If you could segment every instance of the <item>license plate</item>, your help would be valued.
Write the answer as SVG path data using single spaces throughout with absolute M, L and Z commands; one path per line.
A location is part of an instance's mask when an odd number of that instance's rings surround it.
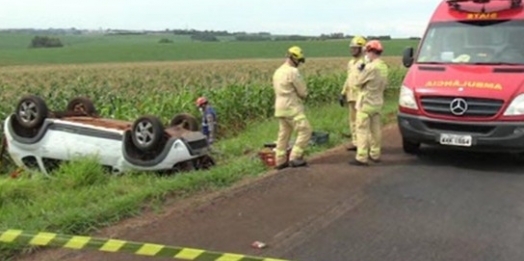
M 443 134 L 442 135 L 441 133 L 440 140 L 440 144 L 445 145 L 459 146 L 470 147 L 472 144 L 472 136 L 466 135 Z

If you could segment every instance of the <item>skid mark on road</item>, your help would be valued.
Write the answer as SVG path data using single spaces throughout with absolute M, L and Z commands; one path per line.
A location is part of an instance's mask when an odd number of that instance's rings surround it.
M 269 242 L 270 249 L 263 254 L 277 256 L 283 256 L 288 252 L 301 245 L 309 238 L 325 228 L 348 212 L 354 209 L 363 202 L 366 198 L 362 191 L 358 190 L 355 195 L 346 200 L 330 206 L 323 211 L 318 215 L 310 217 L 286 229 L 275 235 L 273 239 Z

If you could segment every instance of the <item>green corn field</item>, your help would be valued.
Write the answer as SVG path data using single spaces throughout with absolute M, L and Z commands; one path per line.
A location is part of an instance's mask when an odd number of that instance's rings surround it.
M 198 96 L 206 96 L 218 111 L 222 135 L 231 135 L 241 130 L 247 122 L 271 117 L 273 112 L 272 106 L 274 97 L 271 82 L 272 73 L 284 61 L 279 59 L 250 60 L 191 62 L 165 62 L 120 64 L 28 66 L 3 68 L 0 72 L 0 85 L 2 92 L 0 99 L 0 118 L 4 119 L 15 110 L 16 104 L 21 96 L 28 93 L 42 96 L 50 110 L 60 111 L 65 109 L 69 100 L 79 96 L 86 96 L 92 99 L 101 116 L 132 121 L 144 114 L 156 115 L 167 124 L 175 114 L 185 112 L 199 116 L 194 102 Z M 306 102 L 309 107 L 330 102 L 337 102 L 338 95 L 346 76 L 347 58 L 311 59 L 300 69 L 307 82 L 310 95 Z M 405 71 L 399 65 L 399 59 L 395 57 L 385 57 L 386 62 L 391 66 L 390 87 L 393 92 L 397 91 Z

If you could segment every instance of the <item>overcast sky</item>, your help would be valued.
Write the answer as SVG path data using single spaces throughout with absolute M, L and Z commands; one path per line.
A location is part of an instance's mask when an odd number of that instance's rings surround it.
M 0 28 L 64 28 L 75 27 L 79 29 L 96 29 L 100 28 L 125 29 L 182 29 L 186 28 L 253 32 L 266 31 L 275 34 L 304 34 L 317 35 L 324 33 L 340 32 L 348 34 L 407 36 L 421 36 L 426 25 L 435 8 L 441 0 L 370 0 L 366 1 L 346 0 L 189 0 L 29 0 L 0 0 Z

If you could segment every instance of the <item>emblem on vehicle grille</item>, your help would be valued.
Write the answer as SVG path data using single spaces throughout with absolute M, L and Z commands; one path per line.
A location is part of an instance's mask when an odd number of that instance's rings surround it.
M 450 104 L 450 111 L 455 115 L 462 115 L 467 111 L 468 107 L 467 103 L 464 99 L 460 98 L 455 98 L 457 99 L 452 100 Z

